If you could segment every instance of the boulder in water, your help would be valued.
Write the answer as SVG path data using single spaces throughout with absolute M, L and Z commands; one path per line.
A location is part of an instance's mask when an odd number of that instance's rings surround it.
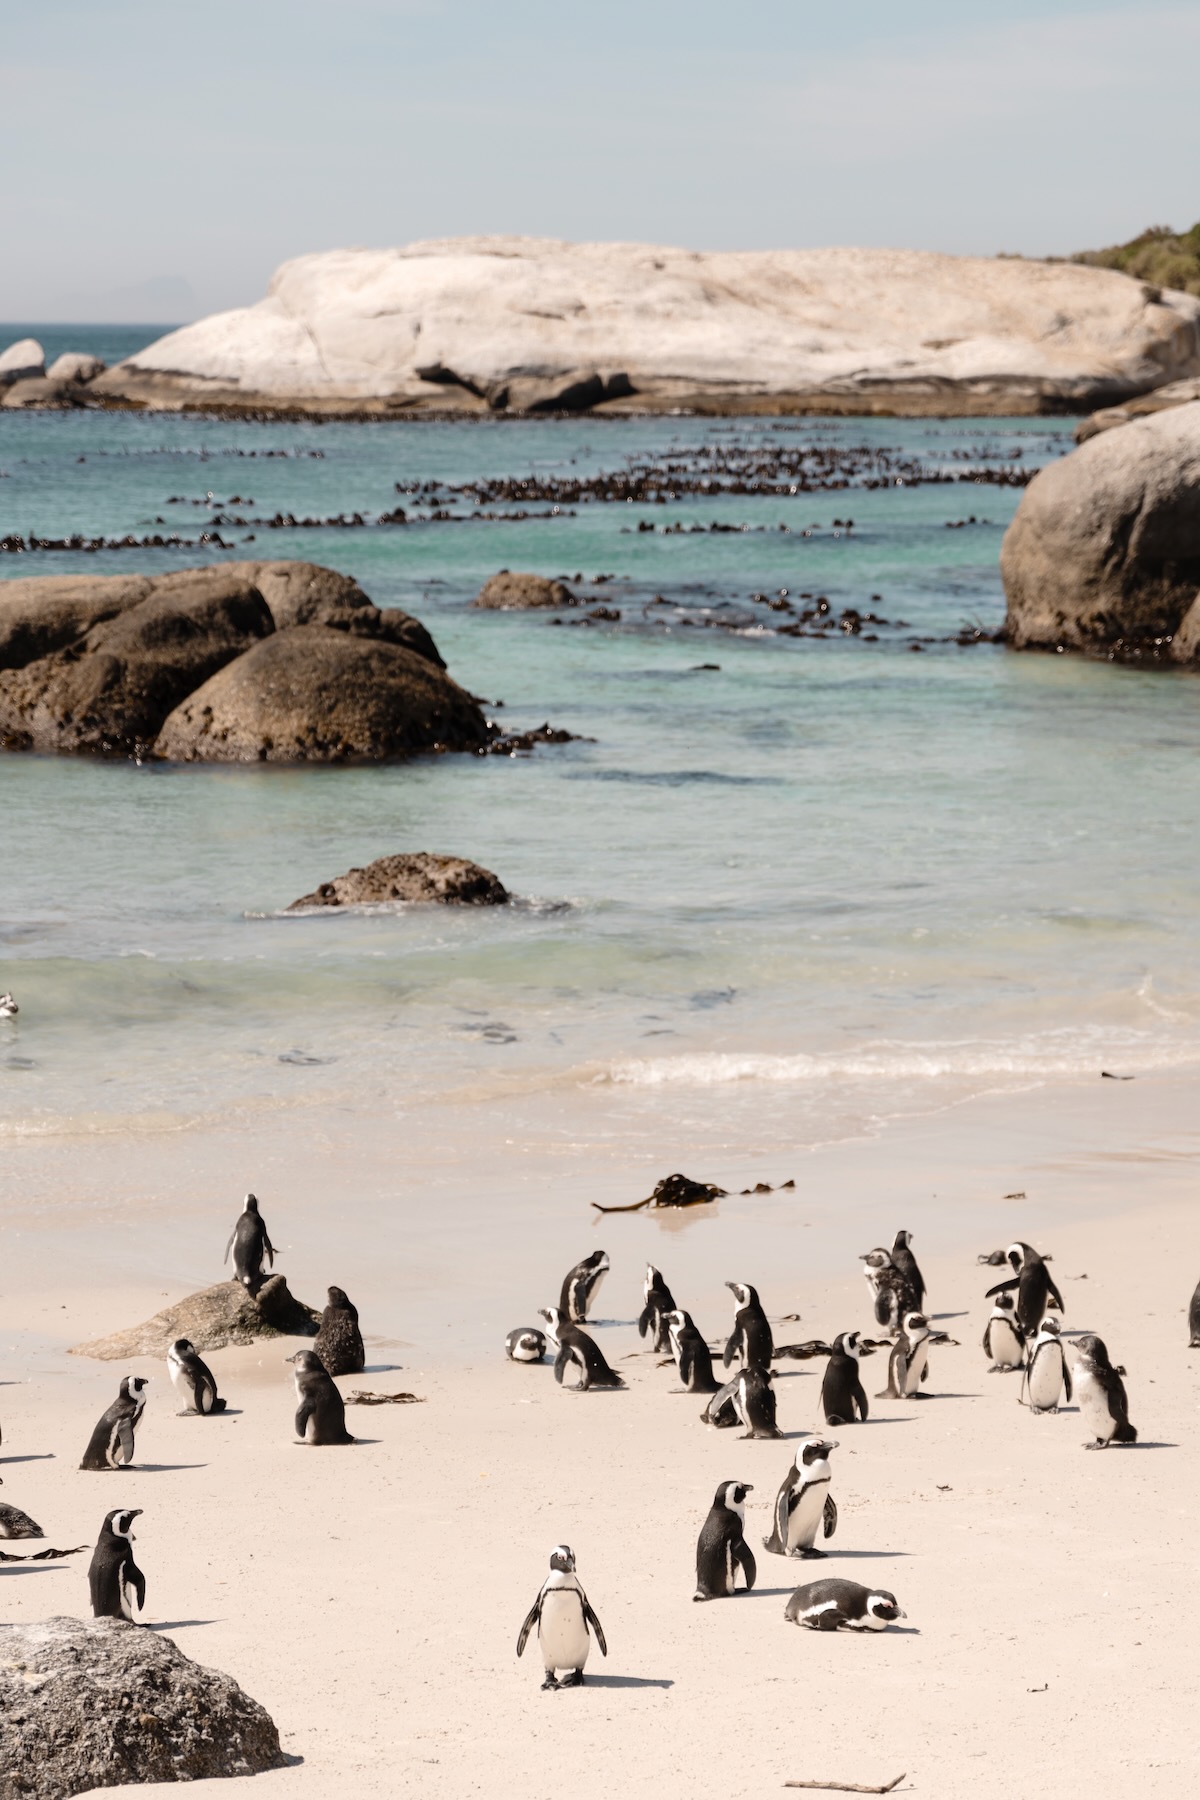
M 11 343 L 0 355 L 0 389 L 21 380 L 42 377 L 45 373 L 44 355 L 42 347 L 36 339 L 29 338 Z
M 471 605 L 478 609 L 501 610 L 526 610 L 548 608 L 563 608 L 576 604 L 575 596 L 561 580 L 547 578 L 534 573 L 501 570 L 486 582 Z
M 282 1273 L 272 1273 L 252 1297 L 238 1281 L 224 1281 L 191 1295 L 141 1324 L 71 1348 L 72 1354 L 113 1361 L 144 1355 L 164 1358 L 170 1346 L 183 1336 L 189 1339 L 200 1354 L 232 1345 L 246 1347 L 262 1339 L 316 1335 L 321 1316 L 312 1308 L 294 1298 Z
M 46 371 L 47 380 L 72 382 L 83 384 L 89 383 L 106 370 L 106 364 L 99 358 L 89 353 L 75 352 L 64 352 L 58 356 Z
M 502 905 L 509 901 L 508 891 L 492 872 L 464 858 L 419 851 L 380 857 L 365 867 L 354 867 L 292 903 L 288 910 L 396 903 L 430 903 L 464 905 Z

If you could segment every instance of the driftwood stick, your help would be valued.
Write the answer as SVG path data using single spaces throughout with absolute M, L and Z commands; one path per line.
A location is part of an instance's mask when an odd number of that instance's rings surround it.
M 890 1782 L 881 1786 L 854 1784 L 832 1781 L 796 1780 L 785 1781 L 783 1785 L 788 1788 L 830 1790 L 875 1795 L 885 1795 L 893 1791 L 906 1776 L 903 1772 Z
M 652 1195 L 639 1202 L 628 1205 L 614 1206 L 604 1206 L 596 1202 L 590 1203 L 594 1208 L 602 1213 L 621 1213 L 634 1212 L 642 1209 L 651 1204 Z

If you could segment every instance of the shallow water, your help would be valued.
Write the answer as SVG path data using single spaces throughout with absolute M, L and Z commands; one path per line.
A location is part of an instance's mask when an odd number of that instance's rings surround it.
M 996 552 L 1020 490 L 960 484 L 781 495 L 688 496 L 663 506 L 583 504 L 554 518 L 313 529 L 219 528 L 231 546 L 3 556 L 0 576 L 181 567 L 229 556 L 306 557 L 353 573 L 377 603 L 406 605 L 429 624 L 453 674 L 510 730 L 550 720 L 592 739 L 514 759 L 450 757 L 372 770 L 177 769 L 10 756 L 1 760 L 0 985 L 18 993 L 20 1019 L 0 1026 L 0 1131 L 21 1136 L 222 1120 L 239 1110 L 404 1108 L 607 1090 L 652 1128 L 655 1107 L 743 1141 L 818 1142 L 942 1098 L 1059 1075 L 1171 1067 L 1200 1057 L 1200 946 L 1191 925 L 1200 860 L 1191 796 L 1200 737 L 1200 686 L 1191 678 L 947 642 L 965 622 L 995 630 L 1004 615 Z M 287 425 L 116 416 L 0 415 L 0 535 L 201 533 L 215 516 L 378 514 L 419 481 L 618 469 L 629 459 L 712 444 L 812 443 L 900 448 L 930 466 L 1035 464 L 1070 447 L 1069 421 L 580 421 Z M 402 848 L 454 851 L 493 867 L 519 899 L 507 910 L 279 917 L 291 899 L 351 865 Z M 585 597 L 621 611 L 621 622 L 552 627 L 544 616 L 471 613 L 472 594 L 500 566 L 585 577 Z M 777 637 L 778 615 L 749 597 L 786 588 L 896 620 L 875 641 Z M 635 526 L 716 520 L 767 530 L 667 537 Z

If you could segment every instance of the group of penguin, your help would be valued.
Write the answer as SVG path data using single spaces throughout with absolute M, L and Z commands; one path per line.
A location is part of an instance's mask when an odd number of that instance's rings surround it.
M 363 1371 L 366 1357 L 356 1309 L 342 1289 L 331 1285 L 313 1350 L 304 1349 L 283 1360 L 292 1365 L 298 1405 L 294 1421 L 297 1440 L 310 1445 L 354 1444 L 345 1422 L 345 1404 L 333 1376 Z M 93 1616 L 135 1620 L 145 1601 L 145 1578 L 134 1560 L 132 1527 L 142 1508 L 117 1508 L 106 1514 L 88 1571 Z M 96 1423 L 79 1466 L 84 1471 L 120 1470 L 134 1463 L 136 1433 L 146 1405 L 149 1377 L 128 1375 L 121 1380 L 118 1396 Z M 248 1194 L 226 1249 L 225 1260 L 233 1253 L 234 1279 L 254 1295 L 263 1284 L 276 1255 L 254 1194 Z M 180 1338 L 169 1347 L 166 1360 L 172 1385 L 182 1402 L 181 1415 L 216 1416 L 226 1412 L 227 1400 L 219 1395 L 214 1375 L 188 1339 Z M 28 1515 L 12 1507 L 0 1506 L 0 1538 L 41 1538 L 43 1531 Z
M 878 1246 L 860 1258 L 882 1339 L 851 1330 L 832 1339 L 778 1346 L 754 1286 L 727 1281 L 735 1302 L 733 1328 L 723 1350 L 723 1368 L 741 1362 L 731 1379 L 718 1382 L 709 1344 L 653 1265 L 647 1265 L 638 1331 L 655 1352 L 668 1352 L 686 1391 L 708 1395 L 701 1418 L 718 1430 L 742 1424 L 745 1438 L 778 1438 L 772 1360 L 827 1358 L 819 1403 L 827 1425 L 841 1427 L 868 1420 L 869 1407 L 859 1368 L 862 1357 L 888 1350 L 888 1380 L 878 1398 L 924 1400 L 931 1346 L 958 1342 L 932 1327 L 924 1309 L 926 1286 L 911 1247 L 911 1233 L 901 1229 L 890 1249 Z M 1104 1342 L 1090 1332 L 1073 1339 L 1073 1369 L 1060 1334 L 1063 1302 L 1042 1254 L 1020 1241 L 978 1259 L 983 1265 L 1009 1265 L 1012 1274 L 984 1296 L 995 1302 L 982 1337 L 990 1372 L 1022 1372 L 1020 1399 L 1034 1414 L 1054 1413 L 1074 1396 L 1089 1428 L 1088 1449 L 1136 1442 L 1121 1367 L 1113 1367 Z M 546 1329 L 519 1326 L 505 1339 L 505 1355 L 516 1363 L 539 1363 L 553 1345 L 556 1382 L 575 1369 L 575 1391 L 626 1386 L 584 1326 L 610 1264 L 604 1251 L 596 1251 L 567 1272 L 557 1305 L 538 1311 Z M 574 1554 L 559 1544 L 551 1554 L 549 1574 L 521 1628 L 516 1649 L 519 1657 L 536 1625 L 545 1671 L 544 1689 L 581 1685 L 592 1633 L 606 1656 L 605 1636 L 577 1576 Z M 775 1500 L 767 1552 L 802 1559 L 823 1557 L 816 1540 L 833 1536 L 839 1515 L 830 1491 L 833 1438 L 811 1433 L 800 1440 Z M 730 1596 L 754 1588 L 756 1559 L 744 1535 L 747 1482 L 722 1481 L 697 1539 L 695 1602 Z M 798 1586 L 786 1604 L 785 1619 L 818 1630 L 881 1629 L 906 1616 L 892 1593 L 838 1578 Z

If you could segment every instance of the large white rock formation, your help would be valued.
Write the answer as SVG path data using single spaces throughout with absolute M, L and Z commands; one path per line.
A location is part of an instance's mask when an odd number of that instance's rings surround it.
M 1027 412 L 1112 402 L 1200 371 L 1200 299 L 1147 286 L 1116 272 L 1069 264 L 862 249 L 710 253 L 632 244 L 575 244 L 513 236 L 427 241 L 392 250 L 341 250 L 303 256 L 281 266 L 258 304 L 210 317 L 166 336 L 98 379 L 92 391 L 155 405 L 211 404 L 369 411 L 449 405 L 520 409 L 605 404 L 658 409 L 681 405 L 724 411 L 792 409 L 923 412 Z

